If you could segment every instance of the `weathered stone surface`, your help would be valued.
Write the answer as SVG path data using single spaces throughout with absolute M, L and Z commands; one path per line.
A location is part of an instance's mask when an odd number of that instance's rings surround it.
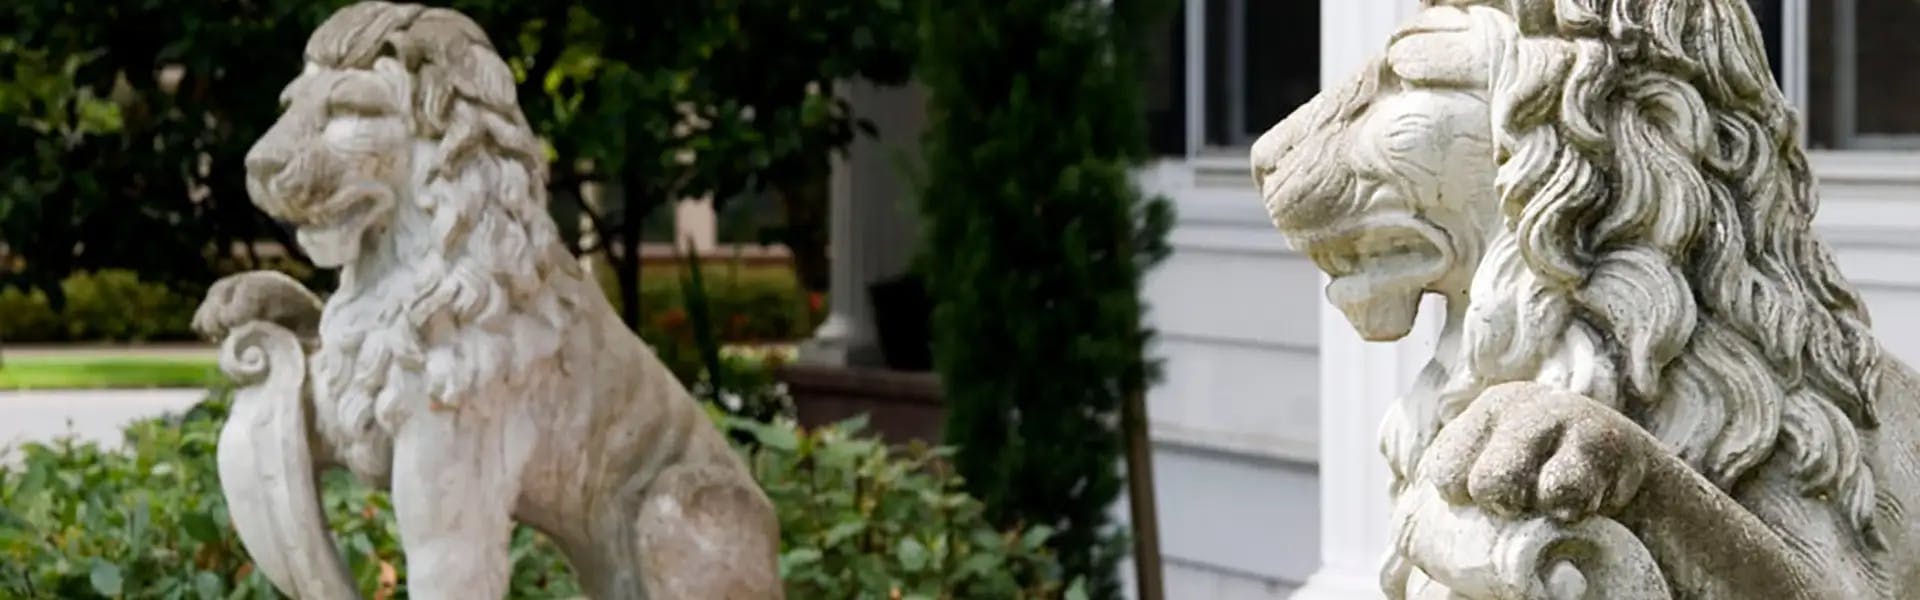
M 1433 361 L 1382 424 L 1382 450 L 1394 472 L 1395 534 L 1381 583 L 1393 598 L 1900 598 L 1920 588 L 1920 521 L 1906 514 L 1920 494 L 1920 421 L 1915 374 L 1873 341 L 1863 304 L 1810 226 L 1817 199 L 1792 109 L 1772 81 L 1750 8 L 1738 0 L 1428 0 L 1428 9 L 1390 40 L 1382 57 L 1345 85 L 1328 90 L 1264 135 L 1253 148 L 1254 176 L 1277 227 L 1332 278 L 1326 295 L 1368 340 L 1406 336 L 1423 294 L 1444 295 L 1449 313 Z
M 249 191 L 262 210 L 297 227 L 300 247 L 320 265 L 339 269 L 341 286 L 324 302 L 290 278 L 264 273 L 240 274 L 217 283 L 195 318 L 203 334 L 223 340 L 222 367 L 241 384 L 220 444 L 220 475 L 242 540 L 278 589 L 298 598 L 344 598 L 355 594 L 329 539 L 311 475 L 316 468 L 337 465 L 392 491 L 413 597 L 469 600 L 504 597 L 510 572 L 507 537 L 516 519 L 548 534 L 567 555 L 593 598 L 780 598 L 777 523 L 768 500 L 699 406 L 646 346 L 625 328 L 564 246 L 546 212 L 544 155 L 516 103 L 512 74 L 473 22 L 452 10 L 365 1 L 338 11 L 306 44 L 306 69 L 286 88 L 284 114 L 247 155 Z

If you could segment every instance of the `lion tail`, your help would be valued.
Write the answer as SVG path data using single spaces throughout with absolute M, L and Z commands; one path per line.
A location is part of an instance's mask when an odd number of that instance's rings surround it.
M 306 407 L 307 355 L 295 333 L 268 321 L 254 321 L 235 328 L 226 336 L 219 355 L 220 368 L 236 383 L 231 411 L 219 437 L 217 453 L 219 479 L 235 528 L 257 567 L 281 593 L 293 598 L 320 599 L 358 598 L 358 591 L 333 542 L 318 492 Z

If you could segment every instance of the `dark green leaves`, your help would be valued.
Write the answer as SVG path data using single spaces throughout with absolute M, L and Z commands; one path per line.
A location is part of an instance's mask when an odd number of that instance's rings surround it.
M 1171 211 L 1164 199 L 1143 197 L 1130 180 L 1146 145 L 1138 70 L 1140 21 L 1167 14 L 1159 0 L 953 0 L 923 6 L 920 22 L 923 44 L 916 74 L 930 90 L 932 122 L 926 149 L 926 173 L 919 185 L 923 235 L 919 266 L 934 298 L 935 353 L 949 411 L 945 438 L 960 447 L 953 462 L 995 522 L 1057 525 L 1058 531 L 1036 528 L 1020 546 L 1050 548 L 1070 574 L 1084 577 L 1083 595 L 1105 599 L 1119 594 L 1113 568 L 1126 549 L 1107 512 L 1123 490 L 1120 408 L 1129 394 L 1145 390 L 1151 372 L 1140 290 L 1143 274 L 1164 252 Z
M 750 464 L 779 512 L 784 542 L 780 562 L 789 597 L 874 599 L 909 598 L 952 600 L 979 598 L 1014 599 L 1058 598 L 1065 591 L 1059 580 L 1059 568 L 1042 545 L 1025 542 L 1046 537 L 1017 530 L 999 530 L 987 523 L 980 503 L 959 490 L 960 481 L 938 460 L 941 454 L 918 444 L 903 450 L 891 448 L 870 437 L 853 437 L 863 420 L 806 432 L 785 423 L 766 424 L 722 416 L 723 427 L 744 433 L 761 444 L 749 454 Z

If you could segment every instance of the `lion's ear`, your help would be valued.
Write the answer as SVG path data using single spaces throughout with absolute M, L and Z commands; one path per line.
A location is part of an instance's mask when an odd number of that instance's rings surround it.
M 451 81 L 446 69 L 439 64 L 427 63 L 418 68 L 414 89 L 418 121 L 417 125 L 428 135 L 439 135 L 446 131 L 451 121 L 456 92 L 455 86 Z
M 490 49 L 476 45 L 468 45 L 451 58 L 455 64 L 449 66 L 448 74 L 455 89 L 467 98 L 474 100 L 493 110 L 504 110 L 516 105 L 514 78 L 510 67 Z

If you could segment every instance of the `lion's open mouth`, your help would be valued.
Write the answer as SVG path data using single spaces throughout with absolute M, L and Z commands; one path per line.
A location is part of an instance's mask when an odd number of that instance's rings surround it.
M 1337 280 L 1363 274 L 1377 284 L 1390 283 L 1382 280 L 1417 279 L 1422 286 L 1439 277 L 1445 270 L 1448 259 L 1443 236 L 1436 228 L 1409 220 L 1395 219 L 1389 223 L 1365 222 L 1328 234 L 1309 236 L 1301 249 L 1321 269 Z
M 1445 276 L 1452 259 L 1444 232 L 1415 218 L 1395 215 L 1367 218 L 1323 234 L 1298 236 L 1300 249 L 1332 279 L 1326 288 L 1327 299 L 1343 311 L 1363 338 L 1376 341 L 1396 339 L 1406 334 L 1418 309 L 1418 300 L 1431 285 Z
M 392 193 L 383 186 L 369 182 L 344 187 L 314 211 L 311 218 L 297 224 L 296 238 L 318 266 L 327 267 L 341 266 L 357 255 L 362 236 L 380 212 L 389 206 L 392 200 Z

